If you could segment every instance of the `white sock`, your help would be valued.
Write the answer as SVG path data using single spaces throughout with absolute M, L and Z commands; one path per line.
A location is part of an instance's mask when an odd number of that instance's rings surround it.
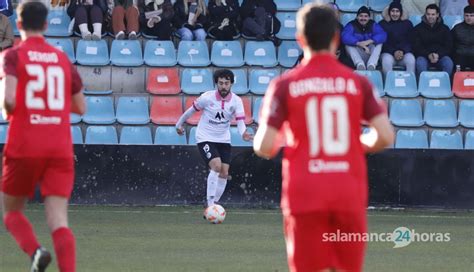
M 87 24 L 81 24 L 77 27 L 79 27 L 81 34 L 82 38 L 84 38 L 88 35 L 90 36 L 91 33 L 90 32 L 88 28 Z
M 227 179 L 221 178 L 219 177 L 218 179 L 216 192 L 215 201 L 219 201 L 223 194 L 225 190 L 227 183 Z
M 210 170 L 207 181 L 207 200 L 208 206 L 214 205 L 215 198 L 218 179 L 218 177 L 219 173 L 212 170 Z
M 93 31 L 94 29 L 93 34 L 96 36 L 101 37 L 102 25 L 101 23 L 93 23 Z

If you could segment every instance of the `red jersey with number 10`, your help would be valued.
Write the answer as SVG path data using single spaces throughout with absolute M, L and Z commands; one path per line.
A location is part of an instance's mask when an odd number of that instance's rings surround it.
M 261 113 L 261 122 L 278 130 L 282 127 L 286 135 L 287 143 L 282 164 L 282 174 L 283 182 L 281 206 L 285 214 L 294 214 L 320 210 L 335 211 L 366 209 L 367 203 L 367 176 L 365 155 L 360 141 L 361 121 L 371 119 L 384 111 L 383 102 L 375 96 L 368 80 L 342 65 L 331 54 L 316 55 L 307 63 L 299 66 L 271 83 L 265 95 Z
M 13 113 L 9 115 L 10 123 L 4 153 L 6 157 L 23 158 L 36 158 L 40 157 L 51 158 L 73 157 L 70 123 L 71 96 L 81 91 L 82 87 L 82 82 L 76 70 L 70 62 L 66 54 L 50 45 L 41 37 L 30 37 L 19 45 L 4 52 L 1 59 L 2 63 L 0 73 L 1 77 L 8 75 L 16 77 L 18 81 L 16 92 L 16 105 Z

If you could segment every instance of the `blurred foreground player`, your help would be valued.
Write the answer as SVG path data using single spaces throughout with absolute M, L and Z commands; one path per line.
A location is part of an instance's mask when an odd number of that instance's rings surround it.
M 368 81 L 337 61 L 335 54 L 339 44 L 338 21 L 332 8 L 326 5 L 311 4 L 301 9 L 297 16 L 297 39 L 304 52 L 304 59 L 301 65 L 271 82 L 263 102 L 260 118 L 261 122 L 254 139 L 254 151 L 261 157 L 270 158 L 278 154 L 283 132 L 287 141 L 282 164 L 283 183 L 281 204 L 284 218 L 284 228 L 290 271 L 362 271 L 365 246 L 363 241 L 340 242 L 325 240 L 331 233 L 367 233 L 366 211 L 368 192 L 365 153 L 380 151 L 393 142 L 394 135 L 383 104 L 373 93 L 372 87 Z M 365 120 L 370 124 L 373 132 L 361 136 L 361 123 Z
M 42 2 L 25 1 L 17 7 L 17 25 L 21 35 L 22 42 L 17 46 L 3 52 L 1 59 L 0 73 L 1 79 L 0 88 L 2 95 L 1 101 L 4 112 L 10 123 L 6 142 L 3 153 L 3 174 L 1 182 L 1 195 L 3 203 L 3 220 L 6 227 L 21 249 L 31 257 L 31 271 L 44 271 L 52 259 L 50 253 L 39 244 L 31 224 L 23 214 L 28 197 L 33 196 L 38 184 L 44 201 L 47 224 L 51 233 L 60 272 L 75 272 L 75 238 L 68 226 L 68 200 L 73 189 L 74 175 L 73 149 L 70 126 L 70 111 L 82 115 L 85 110 L 81 79 L 65 53 L 47 44 L 42 34 L 48 25 L 46 21 L 48 10 Z

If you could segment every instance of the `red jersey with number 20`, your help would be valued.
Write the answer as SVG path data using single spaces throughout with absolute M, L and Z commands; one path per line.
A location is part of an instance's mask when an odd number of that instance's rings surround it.
M 16 92 L 16 105 L 13 113 L 9 115 L 10 123 L 4 152 L 5 156 L 15 158 L 65 158 L 73 156 L 70 126 L 71 95 L 82 91 L 82 82 L 76 70 L 70 62 L 66 54 L 50 45 L 41 37 L 30 37 L 19 45 L 4 52 L 1 59 L 2 63 L 0 73 L 1 77 L 8 75 L 16 77 L 18 81 Z
M 362 120 L 370 120 L 377 115 L 384 112 L 383 102 L 375 96 L 368 80 L 342 65 L 330 54 L 321 54 L 313 57 L 308 63 L 301 65 L 271 82 L 264 99 L 261 112 L 261 122 L 278 130 L 282 129 L 285 133 L 287 142 L 282 163 L 282 176 L 283 180 L 281 205 L 284 214 L 295 214 L 321 210 L 328 211 L 344 211 L 365 209 L 367 205 L 368 186 L 365 155 L 360 140 Z

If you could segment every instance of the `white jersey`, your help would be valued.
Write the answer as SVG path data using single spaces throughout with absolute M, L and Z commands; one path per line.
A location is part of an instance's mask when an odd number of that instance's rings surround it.
M 199 98 L 194 101 L 193 106 L 195 110 L 200 111 L 202 110 L 202 114 L 196 130 L 196 143 L 204 142 L 231 143 L 230 129 L 231 119 L 235 116 L 236 120 L 245 120 L 245 114 L 243 104 L 241 98 L 231 92 L 227 96 L 226 98 L 222 98 L 217 90 L 213 91 L 209 91 L 202 94 Z

